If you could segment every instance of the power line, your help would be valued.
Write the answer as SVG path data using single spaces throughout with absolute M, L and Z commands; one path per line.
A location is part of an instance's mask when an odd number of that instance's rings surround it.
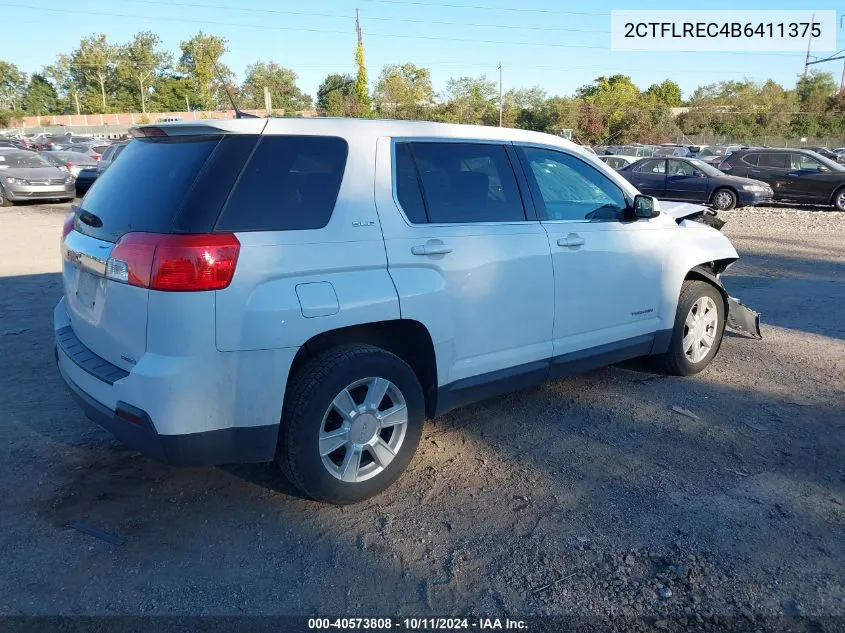
M 100 17 L 117 17 L 138 20 L 167 21 L 196 24 L 211 24 L 230 27 L 239 27 L 269 30 L 339 34 L 348 35 L 348 31 L 332 29 L 299 27 L 292 27 L 200 20 L 159 15 L 151 16 L 106 12 L 87 11 L 75 9 L 60 9 L 10 3 L 6 3 L 5 6 L 41 11 L 90 15 Z M 514 41 L 432 36 L 412 34 L 380 33 L 367 32 L 367 37 L 383 38 L 416 39 L 431 41 L 439 41 L 460 42 L 482 44 L 495 44 L 509 46 L 530 46 L 548 48 L 553 48 L 606 50 L 606 46 L 596 46 L 584 44 L 568 44 L 527 41 Z M 752 53 L 736 51 L 720 51 L 713 53 L 718 54 L 748 55 L 752 54 L 774 56 L 787 56 L 794 57 L 795 54 L 770 52 Z M 688 53 L 697 51 L 678 51 L 674 53 Z M 389 0 L 377 0 L 386 2 Z
M 581 29 L 539 26 L 532 26 L 450 21 L 387 17 L 368 15 L 366 19 L 371 21 L 450 26 L 508 29 L 513 30 L 526 30 L 556 32 L 580 32 L 594 34 L 610 34 L 611 30 L 593 29 Z M 165 6 L 176 6 L 241 12 L 248 13 L 275 15 L 291 15 L 309 17 L 318 17 L 349 20 L 354 20 L 354 16 L 332 13 L 311 12 L 248 7 L 228 6 L 188 2 L 169 2 L 157 0 L 121 0 L 128 3 Z

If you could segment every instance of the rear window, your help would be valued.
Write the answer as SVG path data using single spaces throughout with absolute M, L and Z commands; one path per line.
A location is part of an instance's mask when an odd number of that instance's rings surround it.
M 758 155 L 758 166 L 767 167 L 786 169 L 790 168 L 790 155 L 786 153 L 764 153 Z
M 344 172 L 348 150 L 346 141 L 340 138 L 323 136 L 272 136 L 263 136 L 237 183 L 216 226 L 217 231 L 273 231 L 318 229 L 327 225 L 335 205 Z M 123 159 L 116 165 L 125 163 Z
M 103 222 L 100 228 L 77 223 L 79 230 L 96 238 L 113 242 L 128 231 L 168 233 L 173 231 L 176 217 L 184 199 L 191 189 L 204 165 L 220 141 L 220 136 L 184 137 L 137 139 L 127 145 L 120 161 L 114 163 L 110 169 L 98 178 L 81 203 L 81 209 L 96 216 Z

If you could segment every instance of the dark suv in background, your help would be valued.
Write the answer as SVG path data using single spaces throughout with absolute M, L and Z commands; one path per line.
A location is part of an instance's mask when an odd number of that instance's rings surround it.
M 734 152 L 719 164 L 719 169 L 728 174 L 752 178 L 766 182 L 772 187 L 775 199 L 779 200 L 826 205 L 833 205 L 837 210 L 845 211 L 845 167 L 813 151 L 800 149 L 750 149 Z

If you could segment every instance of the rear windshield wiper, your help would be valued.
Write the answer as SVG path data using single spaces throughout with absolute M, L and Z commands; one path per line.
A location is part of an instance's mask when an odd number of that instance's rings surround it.
M 91 227 L 96 228 L 101 228 L 103 225 L 102 219 L 96 215 L 87 211 L 82 210 L 78 216 L 80 221 Z

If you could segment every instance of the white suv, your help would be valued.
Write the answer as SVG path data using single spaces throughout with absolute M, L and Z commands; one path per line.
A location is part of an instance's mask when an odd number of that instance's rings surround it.
M 703 223 L 679 218 L 704 211 L 689 204 L 673 217 L 592 156 L 564 139 L 521 130 L 415 122 L 327 119 L 248 119 L 140 126 L 119 160 L 96 183 L 65 224 L 62 240 L 64 295 L 54 312 L 58 367 L 87 414 L 133 448 L 173 464 L 277 461 L 295 485 L 311 497 L 335 503 L 355 502 L 381 491 L 402 473 L 416 449 L 425 419 L 473 401 L 633 357 L 650 355 L 665 371 L 685 375 L 701 371 L 717 354 L 726 320 L 758 334 L 756 315 L 728 297 L 718 277 L 739 256 L 724 235 Z

